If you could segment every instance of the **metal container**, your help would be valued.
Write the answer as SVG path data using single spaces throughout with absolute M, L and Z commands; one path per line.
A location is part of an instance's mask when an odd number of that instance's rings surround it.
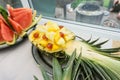
M 87 3 L 80 4 L 76 9 L 76 21 L 85 22 L 83 23 L 97 24 L 97 25 L 101 24 L 101 23 L 104 13 L 99 5 L 98 5 L 94 3 L 86 2 Z

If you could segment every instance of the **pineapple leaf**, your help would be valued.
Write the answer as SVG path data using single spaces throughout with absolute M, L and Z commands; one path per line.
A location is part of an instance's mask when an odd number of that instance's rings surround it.
M 39 80 L 36 76 L 32 76 L 34 77 L 34 80 Z
M 89 43 L 89 44 L 93 44 L 99 40 L 101 38 L 98 38 L 94 40 L 90 42 Z
M 92 36 L 87 40 L 86 41 L 88 44 L 91 40 L 92 38 Z
M 61 80 L 62 78 L 62 70 L 61 66 L 56 58 L 53 58 L 53 79 L 56 80 Z
M 105 40 L 107 41 L 104 41 L 94 45 L 92 46 L 100 48 L 101 46 L 102 45 L 108 42 L 110 40 Z
M 118 52 L 120 51 L 120 47 L 116 48 L 103 49 L 97 48 L 96 50 L 107 53 L 111 53 Z
M 73 78 L 71 77 L 72 75 L 73 64 L 76 57 L 76 48 L 73 52 L 72 57 L 71 55 L 66 66 L 64 70 L 62 80 L 71 80 Z
M 42 73 L 44 80 L 51 80 L 48 75 L 47 73 L 42 66 L 43 65 L 39 65 L 39 67 Z
M 85 62 L 83 57 L 82 61 L 84 65 L 84 67 L 87 71 L 89 74 L 89 78 L 90 76 L 91 80 L 95 80 L 94 77 L 93 73 L 93 69 L 91 65 L 90 67 L 89 61 L 86 60 Z M 89 64 L 89 65 L 88 66 L 88 64 Z M 83 67 L 83 66 L 82 65 L 82 67 Z
M 71 80 L 75 80 L 78 73 L 80 62 L 81 64 L 81 57 L 82 53 L 80 53 L 78 59 L 75 63 L 76 63 L 74 67 L 73 74 L 73 78 L 72 76 L 73 79 Z
M 87 69 L 85 67 L 84 63 L 82 61 L 81 64 L 86 75 L 85 79 L 83 80 L 85 80 L 87 76 L 87 80 L 92 80 L 90 78 L 90 74 L 89 74 Z M 88 78 L 88 76 L 89 76 L 89 77 Z

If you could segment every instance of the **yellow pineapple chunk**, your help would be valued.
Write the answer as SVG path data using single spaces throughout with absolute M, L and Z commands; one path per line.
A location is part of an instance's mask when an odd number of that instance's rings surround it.
M 72 34 L 66 35 L 64 37 L 65 41 L 68 41 L 74 39 L 74 34 L 70 33 Z
M 45 26 L 46 26 L 48 31 L 50 32 L 51 31 L 55 31 L 59 30 L 59 28 L 58 24 L 55 23 L 51 21 L 48 21 Z
M 52 52 L 53 51 L 55 51 L 60 49 L 60 46 L 59 46 L 55 44 L 53 44 Z
M 55 38 L 54 39 L 56 44 L 58 41 L 61 37 L 58 31 L 55 35 Z
M 41 46 L 45 47 L 48 43 L 48 41 L 44 40 L 40 40 L 39 43 Z
M 60 38 L 57 42 L 57 44 L 62 46 L 63 45 L 65 44 L 65 40 L 62 38 Z
M 47 28 L 43 25 L 39 25 L 39 27 L 38 25 L 36 29 L 39 30 L 39 31 L 44 33 L 47 32 Z
M 46 37 L 50 40 L 54 42 L 55 32 L 46 32 Z

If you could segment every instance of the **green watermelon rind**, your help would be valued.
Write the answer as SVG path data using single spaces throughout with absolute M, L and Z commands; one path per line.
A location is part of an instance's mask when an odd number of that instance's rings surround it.
M 10 42 L 6 41 L 6 44 L 9 45 L 14 45 L 15 44 L 17 39 L 18 39 L 18 37 L 15 33 L 12 41 L 13 42 Z
M 5 44 L 5 41 L 1 41 L 0 44 L 1 45 Z

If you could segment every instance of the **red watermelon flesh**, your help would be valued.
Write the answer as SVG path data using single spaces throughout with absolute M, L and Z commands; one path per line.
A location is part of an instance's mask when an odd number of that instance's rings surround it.
M 16 32 L 19 34 L 23 31 L 23 28 L 20 26 L 22 25 L 20 25 L 9 17 L 8 19 Z
M 15 8 L 14 7 L 13 12 L 17 12 L 25 10 L 29 10 L 31 8 Z
M 9 42 L 13 41 L 14 35 L 14 33 L 2 20 L 0 24 L 1 28 L 1 32 L 2 36 L 5 41 Z
M 2 36 L 1 31 L 1 26 L 0 29 L 0 43 L 6 42 L 5 41 Z M 3 20 L 0 20 L 0 24 L 2 21 Z
M 30 10 L 25 11 L 27 12 L 22 13 L 19 15 L 13 18 L 13 20 L 20 24 L 23 28 L 24 29 L 28 28 L 32 23 L 32 11 Z
M 13 17 L 11 18 L 14 18 L 19 15 L 27 11 L 28 11 L 28 9 L 24 9 L 24 10 L 13 12 L 11 16 Z
M 0 29 L 0 43 L 5 42 L 5 41 L 2 36 L 1 31 Z

